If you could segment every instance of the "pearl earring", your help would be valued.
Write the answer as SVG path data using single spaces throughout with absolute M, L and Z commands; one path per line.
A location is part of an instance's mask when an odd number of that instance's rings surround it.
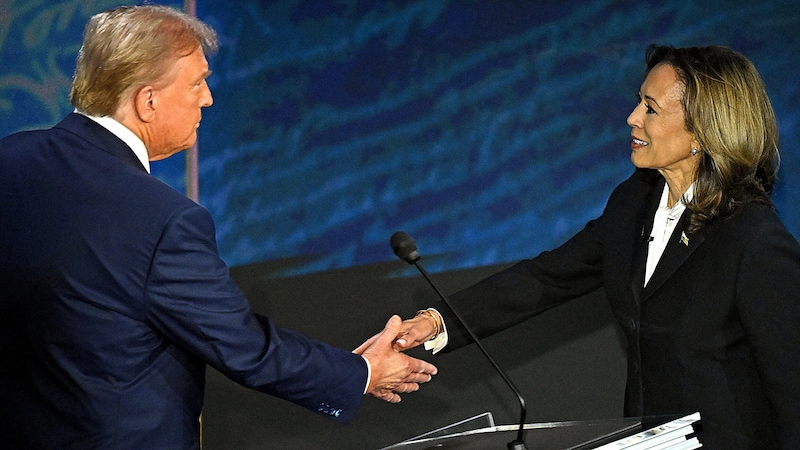
M 691 150 L 691 154 L 693 155 L 697 155 L 698 151 L 698 149 L 696 148 L 692 148 Z

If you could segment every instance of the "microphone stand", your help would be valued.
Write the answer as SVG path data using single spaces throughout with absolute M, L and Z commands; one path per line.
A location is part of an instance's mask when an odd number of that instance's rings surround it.
M 521 409 L 519 427 L 516 439 L 507 444 L 507 450 L 527 450 L 524 440 L 524 425 L 526 417 L 526 405 L 523 397 L 513 383 L 485 349 L 470 327 L 466 326 L 465 322 L 458 312 L 454 309 L 445 295 L 436 286 L 423 266 L 419 263 L 420 257 L 417 257 L 412 263 L 421 273 L 448 307 L 456 318 L 464 327 L 474 342 L 489 361 L 505 382 L 514 393 L 518 399 Z
M 479 349 L 494 368 L 517 397 L 521 410 L 519 426 L 516 440 L 508 443 L 507 450 L 527 450 L 524 440 L 524 426 L 526 415 L 526 406 L 525 401 L 516 387 L 486 350 L 472 330 L 466 323 L 447 298 L 438 288 L 419 261 L 421 258 L 417 250 L 414 240 L 407 234 L 403 232 L 395 232 L 390 239 L 390 243 L 393 250 L 396 255 L 408 263 L 415 265 L 441 299 L 451 311 L 454 316 L 467 332 Z

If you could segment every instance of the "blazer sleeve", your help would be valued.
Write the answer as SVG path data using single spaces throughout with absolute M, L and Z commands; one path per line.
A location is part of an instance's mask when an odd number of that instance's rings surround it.
M 367 378 L 367 364 L 361 356 L 306 337 L 299 333 L 277 327 L 270 318 L 254 314 L 249 303 L 230 277 L 227 266 L 218 255 L 213 221 L 207 211 L 198 205 L 193 204 L 173 214 L 165 227 L 153 259 L 146 289 L 148 322 L 164 336 L 188 353 L 196 356 L 239 384 L 292 402 L 314 411 L 326 414 L 341 422 L 349 422 L 362 400 Z
M 553 307 L 591 292 L 603 286 L 602 259 L 602 242 L 600 236 L 603 218 L 588 222 L 585 228 L 557 249 L 544 252 L 534 258 L 524 260 L 450 296 L 451 302 L 465 321 L 472 327 L 479 338 L 483 338 L 522 322 Z M 472 342 L 468 334 L 458 322 L 443 301 L 434 307 L 443 315 L 448 331 L 448 344 L 444 351 L 451 351 Z
M 587 294 L 606 285 L 604 271 L 614 262 L 607 258 L 612 247 L 616 260 L 623 260 L 629 267 L 633 250 L 638 231 L 634 226 L 643 203 L 652 191 L 653 185 L 660 177 L 656 171 L 637 171 L 614 189 L 602 214 L 597 218 L 588 222 L 584 228 L 566 242 L 554 250 L 543 252 L 534 258 L 523 260 L 508 268 L 450 296 L 451 302 L 467 323 L 471 325 L 480 339 L 522 322 L 551 308 Z M 441 301 L 435 307 L 443 315 L 447 328 L 449 341 L 444 351 L 453 350 L 472 342 L 469 335 L 454 318 L 450 309 Z M 630 270 L 614 266 L 612 270 Z M 615 242 L 610 247 L 607 242 Z

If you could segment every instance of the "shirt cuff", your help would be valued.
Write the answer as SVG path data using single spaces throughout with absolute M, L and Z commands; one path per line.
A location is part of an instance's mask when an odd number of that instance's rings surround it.
M 366 395 L 368 387 L 370 383 L 371 379 L 371 367 L 369 362 L 367 358 L 362 355 L 360 355 L 364 360 L 366 364 L 367 368 L 367 374 L 366 383 L 364 389 L 364 395 Z

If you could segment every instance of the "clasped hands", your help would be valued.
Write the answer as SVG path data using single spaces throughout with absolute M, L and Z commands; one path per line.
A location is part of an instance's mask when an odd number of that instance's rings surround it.
M 441 322 L 436 322 L 438 314 L 419 314 L 414 318 L 403 321 L 396 314 L 390 318 L 383 330 L 366 341 L 352 352 L 365 357 L 369 362 L 371 370 L 370 382 L 366 392 L 375 397 L 391 403 L 401 402 L 400 394 L 417 391 L 420 384 L 428 382 L 439 371 L 435 366 L 425 361 L 407 355 L 401 352 L 412 348 L 428 340 L 439 331 Z

